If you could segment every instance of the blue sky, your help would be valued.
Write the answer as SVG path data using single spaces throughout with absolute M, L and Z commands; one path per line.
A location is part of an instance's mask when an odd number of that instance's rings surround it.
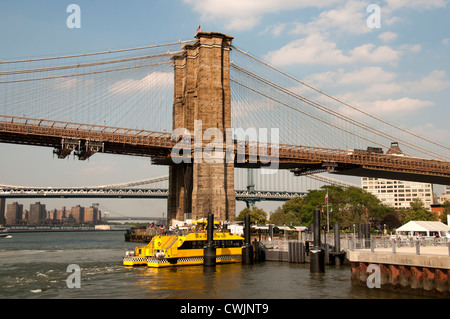
M 367 111 L 446 145 L 450 138 L 449 122 L 450 80 L 450 5 L 448 0 L 402 0 L 366 1 L 246 0 L 75 1 L 18 1 L 0 1 L 0 59 L 9 60 L 25 57 L 36 57 L 124 48 L 192 39 L 200 23 L 203 31 L 218 31 L 234 36 L 234 45 L 277 66 L 283 70 Z M 0 162 L 4 168 L 0 176 L 0 183 L 18 185 L 75 186 L 117 183 L 165 175 L 166 169 L 150 167 L 148 159 L 100 155 L 95 155 L 87 162 L 53 159 L 50 150 L 3 144 Z M 164 201 L 120 202 L 112 201 L 104 206 L 125 214 L 148 214 L 149 209 L 157 215 L 166 210 Z M 67 29 L 67 6 L 73 2 L 81 7 L 81 29 Z M 369 29 L 366 22 L 370 14 L 366 8 L 373 3 L 380 7 L 381 28 Z M 49 202 L 49 208 L 60 207 L 60 202 Z M 72 202 L 66 201 L 64 205 L 71 206 Z

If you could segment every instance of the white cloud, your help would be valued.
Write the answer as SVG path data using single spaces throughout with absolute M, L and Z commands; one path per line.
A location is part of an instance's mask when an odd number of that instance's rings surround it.
M 366 85 L 365 88 L 350 92 L 345 93 L 340 96 L 344 101 L 355 101 L 358 103 L 361 101 L 371 101 L 378 100 L 382 98 L 391 98 L 400 95 L 408 96 L 420 93 L 426 93 L 442 91 L 450 86 L 450 81 L 445 79 L 446 73 L 441 70 L 436 70 L 416 81 L 394 81 L 397 77 L 395 73 L 388 72 L 381 69 L 371 67 L 362 69 L 361 72 L 356 71 L 348 73 L 341 73 L 334 78 L 336 85 L 348 84 L 350 86 L 355 87 L 358 85 Z M 321 78 L 320 73 L 319 76 L 312 76 L 313 81 Z M 347 78 L 347 82 L 343 81 Z
M 430 101 L 425 101 L 417 99 L 413 99 L 408 97 L 402 97 L 404 98 L 395 99 L 379 100 L 368 102 L 361 102 L 356 106 L 360 109 L 366 111 L 371 114 L 379 116 L 408 116 L 419 109 L 429 107 L 434 105 L 434 102 Z
M 310 22 L 305 24 L 297 22 L 295 23 L 295 27 L 291 33 L 296 34 L 308 34 L 322 32 L 327 32 L 331 30 L 356 34 L 362 34 L 372 31 L 367 26 L 366 22 L 367 16 L 366 11 L 367 3 L 360 1 L 346 1 L 344 6 L 331 9 L 320 13 L 319 16 Z
M 415 1 L 407 0 L 385 0 L 385 4 L 381 5 L 381 13 L 382 25 L 386 25 L 390 26 L 396 23 L 407 21 L 407 17 L 403 14 L 402 18 L 399 15 L 401 11 L 410 10 L 414 10 L 418 11 L 435 9 L 442 8 L 446 7 L 448 0 L 413 0 Z
M 143 78 L 139 80 L 132 79 L 128 79 L 120 80 L 114 83 L 109 89 L 110 92 L 113 93 L 123 94 L 144 91 L 155 88 L 163 88 L 169 85 L 173 84 L 173 73 L 165 72 L 152 72 Z
M 448 1 L 446 0 L 413 0 L 415 1 L 407 0 L 386 0 L 387 5 L 390 10 L 396 10 L 405 8 L 418 9 L 432 9 L 445 7 Z
M 284 31 L 288 24 L 286 23 L 279 23 L 281 24 L 270 25 L 266 27 L 263 31 L 259 33 L 259 35 L 267 33 L 269 33 L 275 36 L 278 36 Z
M 399 49 L 405 51 L 410 51 L 414 53 L 419 52 L 421 49 L 421 45 L 419 44 L 404 44 L 400 46 Z
M 337 0 L 314 1 L 316 2 L 305 0 L 238 0 L 184 0 L 184 2 L 192 6 L 195 11 L 200 13 L 202 21 L 210 21 L 222 23 L 227 30 L 250 30 L 260 23 L 260 21 L 265 14 L 310 7 L 324 7 L 337 2 Z
M 411 92 L 432 92 L 441 91 L 449 87 L 450 87 L 450 81 L 445 80 L 446 75 L 445 71 L 441 70 L 434 70 L 429 74 L 424 77 L 419 81 L 410 81 L 405 83 L 405 90 Z
M 443 39 L 442 39 L 441 43 L 446 46 L 449 46 L 450 44 L 450 38 L 445 38 Z
M 323 86 L 327 87 L 330 85 L 337 86 L 348 85 L 352 86 L 359 85 L 371 85 L 379 83 L 387 83 L 392 81 L 396 78 L 396 74 L 394 73 L 383 70 L 381 67 L 370 66 L 368 67 L 364 67 L 360 69 L 349 72 L 345 72 L 344 68 L 340 68 L 336 71 L 330 71 L 322 73 L 313 74 L 313 75 L 307 78 L 307 81 L 312 83 L 317 86 Z
M 442 91 L 450 87 L 450 81 L 446 80 L 446 73 L 441 70 L 435 70 L 415 81 L 399 81 L 396 73 L 386 71 L 380 67 L 366 67 L 348 72 L 341 68 L 337 70 L 314 74 L 306 79 L 307 82 L 311 83 L 316 87 L 335 87 L 334 91 L 340 91 L 345 93 L 338 94 L 334 94 L 337 98 L 369 113 L 380 116 L 408 116 L 413 114 L 418 110 L 436 105 L 433 101 L 412 97 L 418 94 Z M 344 107 L 340 111 L 346 115 L 354 112 Z
M 347 54 L 337 48 L 337 44 L 325 38 L 322 34 L 316 33 L 307 36 L 307 37 L 295 40 L 289 43 L 278 50 L 270 52 L 266 55 L 265 59 L 271 63 L 279 66 L 297 64 L 312 64 L 335 65 L 361 62 L 366 63 L 396 63 L 400 57 L 401 52 L 393 49 L 388 46 L 381 46 L 377 47 L 373 44 L 364 44 L 353 49 Z
M 385 42 L 390 42 L 396 39 L 397 38 L 397 34 L 396 33 L 389 31 L 387 31 L 380 34 L 379 34 L 378 38 L 379 38 Z
M 370 63 L 395 63 L 400 59 L 401 52 L 393 49 L 386 45 L 378 47 L 371 43 L 367 43 L 369 44 L 364 44 L 355 48 L 351 51 L 352 61 L 356 61 Z
M 266 55 L 266 60 L 275 65 L 286 65 L 306 63 L 321 64 L 337 64 L 348 63 L 349 59 L 348 57 L 344 55 L 342 51 L 336 48 L 336 43 L 327 40 L 320 34 L 316 33 L 300 39 L 292 41 L 278 50 L 270 52 Z

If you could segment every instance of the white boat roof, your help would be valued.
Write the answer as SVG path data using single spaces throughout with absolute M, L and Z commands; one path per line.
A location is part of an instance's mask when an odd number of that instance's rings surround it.
M 289 230 L 293 231 L 294 230 L 298 231 L 302 231 L 308 228 L 304 226 L 279 226 L 275 225 L 272 227 L 276 228 L 275 227 L 281 230 Z M 269 226 L 267 225 L 256 225 L 251 227 L 257 229 L 261 229 L 268 230 Z
M 450 227 L 441 222 L 435 221 L 410 221 L 396 230 L 396 232 L 403 231 L 449 231 Z

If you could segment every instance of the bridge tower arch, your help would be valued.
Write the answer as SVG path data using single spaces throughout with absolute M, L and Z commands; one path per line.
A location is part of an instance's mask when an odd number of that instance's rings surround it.
M 207 145 L 213 141 L 217 142 L 217 136 L 204 136 L 205 131 L 210 128 L 218 129 L 222 134 L 222 150 L 226 151 L 226 130 L 231 127 L 231 98 L 229 76 L 230 48 L 233 37 L 221 33 L 209 32 L 199 32 L 196 36 L 197 42 L 185 45 L 181 54 L 173 57 L 174 77 L 173 129 L 186 128 L 197 139 L 200 135 L 202 139 L 201 150 L 203 151 Z M 225 160 L 213 163 L 206 162 L 202 157 L 199 161 L 195 156 L 190 163 L 171 164 L 169 171 L 168 220 L 174 219 L 178 220 L 206 218 L 211 212 L 217 221 L 232 221 L 235 217 L 234 163 Z

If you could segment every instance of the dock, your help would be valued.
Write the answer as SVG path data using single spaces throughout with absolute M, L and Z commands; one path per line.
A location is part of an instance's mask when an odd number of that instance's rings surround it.
M 398 241 L 382 238 L 375 238 L 366 240 L 347 238 L 341 239 L 342 249 L 339 254 L 334 250 L 333 242 L 323 245 L 325 249 L 325 265 L 334 265 L 338 264 L 351 266 L 349 274 L 353 285 L 363 286 L 369 289 L 378 289 L 398 291 L 404 291 L 409 294 L 442 297 L 450 297 L 450 240 L 443 238 L 438 240 L 408 241 Z M 308 250 L 308 241 L 290 240 L 279 240 L 270 242 L 264 241 L 265 251 L 265 260 L 295 263 L 310 263 L 310 254 Z
M 450 297 L 450 284 L 449 280 L 450 270 L 450 242 L 445 238 L 439 241 L 408 241 L 398 242 L 391 240 L 380 242 L 370 241 L 368 245 L 360 245 L 359 247 L 350 243 L 347 252 L 347 257 L 351 267 L 351 278 L 354 285 L 364 286 L 374 289 L 378 288 L 388 290 L 404 291 L 410 293 L 446 297 Z

